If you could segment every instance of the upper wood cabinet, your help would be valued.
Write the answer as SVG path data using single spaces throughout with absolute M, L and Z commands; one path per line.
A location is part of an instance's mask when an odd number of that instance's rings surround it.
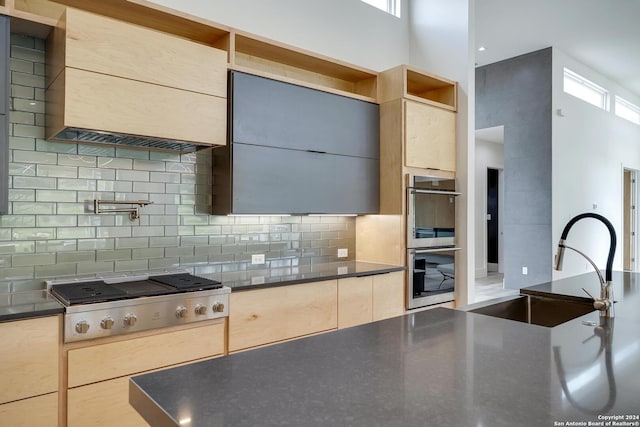
M 439 171 L 456 172 L 456 112 L 457 83 L 422 72 L 403 64 L 380 74 L 379 89 L 379 99 L 382 105 L 386 106 L 381 114 L 381 125 L 384 136 L 391 139 L 381 144 L 390 144 L 395 147 L 385 148 L 395 154 L 394 161 L 402 160 L 401 166 Z M 398 127 L 398 119 L 404 124 L 404 128 Z M 404 152 L 403 156 L 397 155 Z
M 405 165 L 411 167 L 456 172 L 456 159 L 455 126 L 456 114 L 452 111 L 405 99 L 404 103 L 405 133 Z
M 180 150 L 181 145 L 173 146 L 168 142 L 173 141 L 202 145 L 224 145 L 226 141 L 226 75 L 227 55 L 225 51 L 157 31 L 68 7 L 59 23 L 48 39 L 47 54 L 47 138 L 80 142 L 82 131 L 96 131 L 126 136 L 119 139 L 93 139 L 88 142 L 122 143 L 147 148 L 174 148 Z M 160 140 L 157 144 L 143 142 L 144 137 Z

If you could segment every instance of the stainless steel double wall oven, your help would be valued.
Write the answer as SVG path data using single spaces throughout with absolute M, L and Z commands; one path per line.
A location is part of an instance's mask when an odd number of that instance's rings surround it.
M 450 179 L 409 175 L 409 185 L 407 189 L 407 260 L 408 268 L 407 293 L 407 308 L 410 309 L 454 300 L 456 252 L 460 249 L 456 246 L 455 219 L 456 197 L 460 194 L 456 190 L 455 179 Z

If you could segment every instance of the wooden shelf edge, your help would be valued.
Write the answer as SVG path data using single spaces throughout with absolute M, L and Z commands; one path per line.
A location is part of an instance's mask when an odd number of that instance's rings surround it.
M 408 94 L 405 94 L 404 97 L 405 99 L 429 105 L 436 107 L 454 112 L 457 111 L 456 107 L 434 101 L 424 98 Z
M 312 83 L 306 81 L 288 77 L 275 73 L 271 73 L 240 65 L 229 65 L 230 69 L 258 76 L 272 79 L 318 90 L 325 92 L 352 98 L 368 102 L 377 103 L 377 99 L 373 97 L 369 97 L 352 92 L 346 91 Z
M 175 35 L 187 39 L 209 45 L 219 45 L 219 42 L 229 36 L 231 29 L 223 25 L 189 14 L 144 0 L 111 0 L 107 2 L 87 0 L 55 0 L 57 3 L 138 25 Z

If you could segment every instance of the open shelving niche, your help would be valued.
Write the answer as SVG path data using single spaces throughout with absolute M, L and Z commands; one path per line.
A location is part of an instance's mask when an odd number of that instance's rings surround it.
M 380 73 L 379 82 L 378 100 L 381 104 L 387 102 L 402 98 L 427 104 L 455 112 L 457 109 L 457 86 L 456 82 L 437 76 L 430 74 L 407 65 L 401 65 Z
M 241 32 L 234 32 L 231 53 L 231 68 L 237 70 L 333 93 L 371 102 L 377 102 L 377 73 L 372 71 L 277 42 Z

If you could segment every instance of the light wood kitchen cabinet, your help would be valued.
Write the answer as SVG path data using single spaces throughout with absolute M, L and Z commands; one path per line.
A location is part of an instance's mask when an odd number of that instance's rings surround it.
M 61 140 L 83 141 L 82 131 L 95 131 L 130 136 L 123 143 L 134 146 L 141 143 L 131 137 L 138 136 L 203 145 L 226 145 L 226 75 L 228 55 L 226 51 L 139 26 L 68 7 L 58 25 L 47 39 L 47 138 Z M 148 149 L 164 147 L 163 145 L 144 145 Z
M 67 376 L 66 414 L 67 426 L 72 427 L 97 426 L 140 427 L 148 425 L 128 403 L 130 376 L 181 364 L 223 355 L 225 351 L 225 320 L 217 320 L 205 326 L 192 327 L 160 333 L 143 332 L 138 335 L 117 339 L 109 338 L 101 339 L 99 344 L 78 342 L 70 345 L 66 355 L 68 369 Z
M 50 393 L 58 391 L 58 367 L 60 335 L 60 320 L 58 316 L 36 318 L 0 323 L 0 335 L 3 345 L 3 349 L 0 353 L 0 377 L 6 386 L 0 388 L 0 403 L 4 403 Z
M 407 66 L 402 65 L 380 73 L 379 90 L 381 137 L 381 213 L 402 214 L 403 205 L 404 175 L 410 173 L 425 175 L 446 175 L 454 177 L 456 169 L 456 113 L 457 83 Z
M 338 328 L 343 328 L 369 323 L 373 320 L 373 276 L 367 276 L 363 277 L 353 277 L 338 280 Z
M 372 287 L 373 296 L 372 301 L 373 306 L 372 313 L 373 321 L 376 321 L 398 316 L 403 315 L 405 311 L 405 271 L 399 271 L 372 276 L 373 280 Z
M 12 321 L 0 323 L 0 336 L 4 347 L 0 355 L 0 377 L 4 386 L 0 388 L 0 426 L 58 426 L 58 399 L 60 339 L 60 316 L 50 316 L 38 318 Z
M 360 277 L 347 278 L 338 280 L 338 328 L 349 327 L 398 316 L 404 314 L 404 271 Z
M 54 427 L 58 426 L 58 393 L 56 392 L 0 405 L 0 426 L 23 427 Z
M 101 426 L 136 427 L 148 426 L 146 422 L 128 402 L 129 376 L 114 379 L 71 389 L 67 393 L 68 409 L 67 416 L 68 420 L 67 427 Z
M 404 100 L 405 115 L 405 166 L 410 167 L 456 172 L 456 158 L 455 129 L 456 113 L 451 111 L 408 100 Z
M 230 298 L 229 337 L 229 351 L 231 352 L 311 334 L 329 330 L 337 329 L 337 280 L 332 280 L 262 289 L 232 292 Z

